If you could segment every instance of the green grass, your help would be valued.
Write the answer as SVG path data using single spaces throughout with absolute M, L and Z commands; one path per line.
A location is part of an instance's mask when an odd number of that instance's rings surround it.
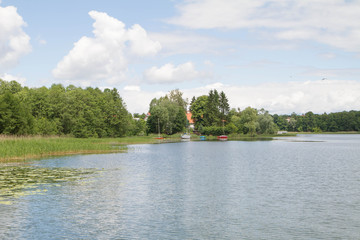
M 115 152 L 123 150 L 124 147 L 113 145 L 120 145 L 113 139 L 85 139 L 62 137 L 8 137 L 0 136 L 0 161 L 17 160 L 42 157 L 56 155 L 64 155 L 82 153 L 94 153 Z
M 156 139 L 157 134 L 146 136 L 127 137 L 119 138 L 88 138 L 84 139 L 68 137 L 44 137 L 38 136 L 20 137 L 0 135 L 0 162 L 32 159 L 53 156 L 76 154 L 107 153 L 124 151 L 126 149 L 126 145 L 133 144 L 148 144 L 180 141 L 181 134 L 167 135 L 163 135 L 164 139 L 160 140 Z M 229 140 L 260 140 L 264 138 L 270 138 L 276 135 L 267 136 L 261 135 L 256 136 L 242 135 L 229 135 Z M 193 141 L 200 140 L 200 136 L 192 134 L 190 139 Z M 206 140 L 217 140 L 217 136 L 206 136 Z
M 158 135 L 141 136 L 117 138 L 88 138 L 56 137 L 44 137 L 38 136 L 20 137 L 0 135 L 0 162 L 31 159 L 52 156 L 76 154 L 106 153 L 123 151 L 126 149 L 126 145 L 133 144 L 142 144 L 146 143 L 150 144 L 155 143 L 168 142 L 180 140 L 180 135 L 176 135 L 170 136 L 164 135 L 165 139 L 161 140 L 155 139 Z

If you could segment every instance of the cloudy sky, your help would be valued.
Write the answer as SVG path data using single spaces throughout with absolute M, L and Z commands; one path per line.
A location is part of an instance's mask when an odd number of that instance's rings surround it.
M 310 111 L 317 113 L 351 110 L 360 110 L 360 0 L 279 0 L 275 1 L 257 0 L 159 0 L 155 1 L 141 0 L 107 0 L 103 1 L 87 0 L 51 0 L 0 0 L 0 78 L 7 80 L 16 80 L 26 86 L 33 87 L 50 86 L 54 83 L 71 84 L 82 87 L 117 88 L 131 112 L 147 112 L 151 98 L 163 96 L 172 89 L 180 89 L 188 99 L 205 94 L 211 89 L 223 90 L 229 98 L 231 107 L 247 107 L 264 108 L 272 113 L 303 113 Z

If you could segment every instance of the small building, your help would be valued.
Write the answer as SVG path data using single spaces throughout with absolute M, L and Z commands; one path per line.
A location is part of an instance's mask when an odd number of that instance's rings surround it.
M 187 120 L 188 120 L 190 125 L 188 126 L 192 129 L 196 128 L 195 127 L 194 123 L 195 124 L 194 118 L 193 120 L 192 117 L 192 113 L 189 111 L 188 110 L 186 114 Z
M 148 112 L 145 117 L 144 120 L 145 121 L 147 121 L 148 117 L 151 116 L 150 112 Z

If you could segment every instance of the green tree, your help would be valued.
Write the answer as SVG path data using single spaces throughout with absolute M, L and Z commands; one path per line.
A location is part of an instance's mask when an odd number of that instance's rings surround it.
M 186 99 L 183 99 L 183 93 L 178 89 L 174 89 L 176 90 L 171 90 L 168 95 L 167 95 L 170 101 L 176 103 L 186 111 L 188 103 Z
M 210 90 L 205 107 L 204 116 L 204 125 L 207 126 L 220 126 L 222 125 L 220 112 L 219 109 L 220 104 L 219 100 L 220 98 L 218 93 L 216 89 L 214 90 Z
M 9 91 L 5 91 L 5 93 L 0 96 L 0 133 L 5 134 L 11 134 L 20 135 L 31 134 L 33 131 L 33 118 L 27 106 L 20 102 L 20 100 L 13 94 Z
M 277 127 L 274 122 L 274 121 L 273 117 L 269 114 L 269 112 L 263 109 L 261 109 L 258 114 L 258 116 L 259 130 L 261 134 L 273 134 L 277 133 L 278 128 Z
M 208 96 L 204 95 L 195 99 L 195 97 L 194 96 L 190 106 L 190 111 L 192 114 L 192 119 L 194 120 L 195 124 L 195 129 L 200 130 L 201 127 L 205 126 L 204 120 L 204 116 L 206 109 L 206 107 Z
M 230 108 L 228 101 L 228 99 L 223 91 L 222 91 L 219 96 L 219 104 L 220 116 L 221 120 L 225 120 L 228 121 L 227 115 L 228 115 Z
M 240 121 L 240 131 L 245 134 L 255 135 L 257 130 L 259 127 L 257 116 L 257 110 L 250 107 L 247 107 L 246 109 L 241 112 Z
M 148 128 L 150 132 L 155 133 L 159 132 L 159 125 L 160 127 L 160 133 L 173 134 L 177 132 L 183 131 L 186 125 L 187 121 L 185 110 L 182 105 L 180 105 L 178 100 L 172 100 L 167 96 L 157 99 L 153 99 L 150 104 L 150 108 L 149 111 L 151 115 L 150 116 L 147 121 Z

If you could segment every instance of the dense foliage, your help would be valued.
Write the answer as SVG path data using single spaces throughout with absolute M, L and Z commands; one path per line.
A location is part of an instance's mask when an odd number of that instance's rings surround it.
M 309 132 L 327 132 L 350 131 L 360 131 L 360 111 L 350 111 L 348 112 L 344 111 L 342 112 L 333 113 L 327 114 L 328 113 L 320 114 L 315 114 L 311 112 L 308 112 L 303 115 L 297 115 L 294 113 L 290 115 L 274 115 L 274 122 L 276 123 L 280 130 L 292 131 Z
M 134 114 L 134 118 L 127 110 L 126 106 L 116 89 L 108 89 L 102 90 L 90 87 L 83 89 L 72 85 L 65 87 L 59 84 L 55 84 L 50 87 L 33 88 L 23 87 L 15 81 L 8 82 L 0 79 L 0 134 L 15 135 L 66 135 L 78 137 L 116 137 L 140 135 L 151 133 L 157 133 L 172 134 L 183 131 L 190 126 L 186 116 L 188 101 L 182 98 L 183 93 L 177 89 L 170 92 L 165 96 L 151 101 L 149 108 L 150 115 L 145 122 L 145 114 Z M 195 123 L 194 130 L 199 133 L 209 135 L 234 134 L 275 134 L 278 130 L 296 132 L 319 132 L 360 131 L 360 111 L 343 112 L 326 114 L 316 114 L 309 112 L 303 115 L 298 115 L 294 113 L 290 115 L 271 115 L 264 109 L 259 110 L 249 107 L 241 111 L 237 109 L 230 109 L 226 93 L 211 89 L 207 95 L 192 98 L 189 108 Z
M 230 110 L 228 100 L 225 93 L 223 92 L 218 93 L 217 90 L 210 90 L 209 94 L 201 96 L 197 98 L 193 97 L 191 103 L 190 110 L 192 113 L 192 117 L 195 121 L 195 129 L 201 133 L 207 135 L 214 135 L 229 134 L 233 133 L 238 134 L 247 134 L 254 135 L 258 133 L 263 134 L 273 134 L 277 132 L 277 126 L 274 124 L 272 116 L 266 111 L 262 109 L 259 111 L 250 107 L 249 107 L 242 111 L 234 109 Z
M 182 97 L 182 93 L 178 90 L 173 90 L 167 95 L 158 99 L 154 98 L 151 102 L 149 111 L 150 115 L 147 121 L 148 131 L 151 133 L 159 133 L 172 134 L 183 131 L 187 124 L 186 111 L 187 105 L 186 101 Z
M 215 90 L 211 90 L 208 95 L 204 95 L 196 98 L 194 96 L 190 105 L 192 116 L 195 121 L 195 129 L 203 134 L 209 135 L 232 134 L 230 133 L 255 135 L 256 134 L 276 134 L 279 130 L 283 131 L 300 132 L 327 132 L 350 131 L 360 131 L 360 111 L 356 111 L 332 113 L 316 114 L 309 112 L 303 115 L 297 115 L 294 113 L 290 115 L 270 115 L 268 111 L 261 109 L 259 110 L 249 107 L 241 111 L 238 109 L 229 109 L 228 101 L 224 92 L 219 93 Z
M 65 88 L 61 85 L 54 84 L 49 88 L 44 87 L 38 88 L 31 88 L 23 87 L 18 83 L 14 81 L 8 82 L 0 80 L 0 134 L 29 135 L 29 134 L 50 135 L 69 135 L 77 137 L 117 137 L 129 135 L 135 135 L 144 130 L 144 127 L 138 126 L 142 122 L 139 123 L 133 120 L 132 115 L 126 110 L 126 106 L 115 88 L 111 90 L 106 88 L 103 92 L 97 88 L 89 88 L 83 89 L 71 85 Z

